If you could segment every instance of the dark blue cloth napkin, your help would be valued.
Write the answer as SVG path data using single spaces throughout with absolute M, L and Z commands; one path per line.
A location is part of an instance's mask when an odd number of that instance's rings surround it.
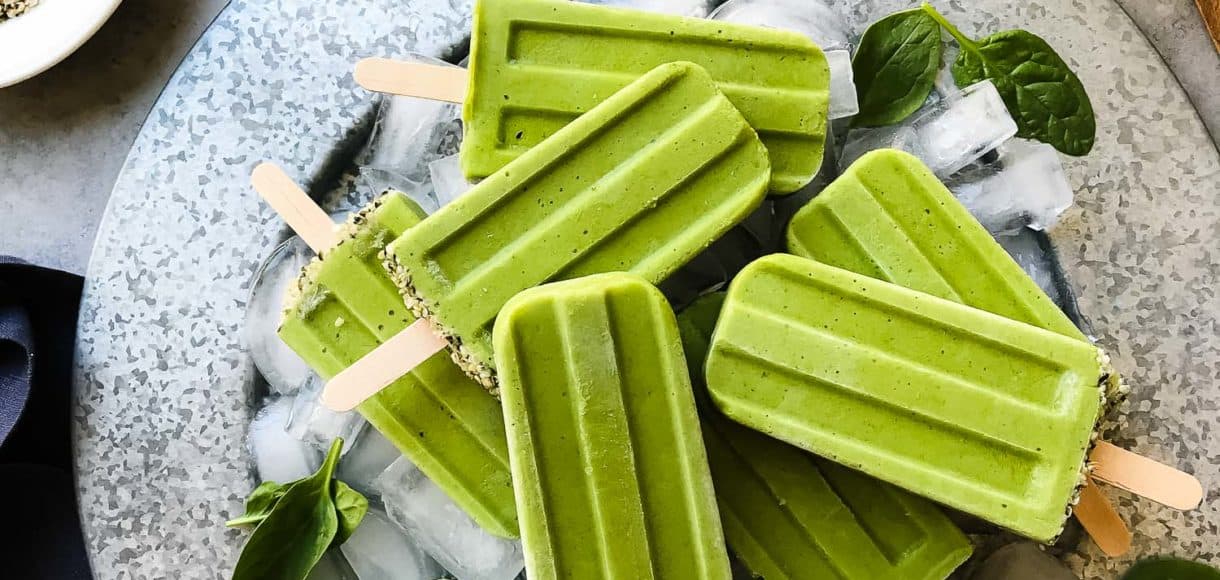
M 92 578 L 82 537 L 75 493 L 71 439 L 71 375 L 76 321 L 83 280 L 78 276 L 28 264 L 0 255 L 0 493 L 4 506 L 0 518 L 0 577 L 42 579 L 87 579 Z
M 30 323 L 24 307 L 16 302 L 0 302 L 0 446 L 5 441 L 14 428 L 24 409 L 28 398 L 33 369 L 33 340 L 30 329 Z M 0 294 L 0 299 L 6 298 Z

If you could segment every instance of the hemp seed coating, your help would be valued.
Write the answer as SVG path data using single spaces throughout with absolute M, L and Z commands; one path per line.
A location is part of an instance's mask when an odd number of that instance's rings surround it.
M 0 23 L 4 22 L 10 19 L 20 16 L 30 9 L 38 4 L 39 0 L 0 0 Z

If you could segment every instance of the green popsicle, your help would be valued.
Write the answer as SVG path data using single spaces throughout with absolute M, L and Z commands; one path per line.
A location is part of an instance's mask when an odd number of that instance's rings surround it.
M 691 387 L 674 316 L 661 292 L 637 275 L 615 272 L 544 285 L 521 293 L 507 303 L 495 326 L 495 344 L 528 575 L 532 579 L 729 579 L 730 571 Z
M 753 262 L 733 281 L 714 335 L 706 368 L 709 392 L 718 407 L 733 420 L 933 500 L 977 516 L 1037 540 L 1050 542 L 1059 534 L 1084 481 L 1085 458 L 1100 417 L 1110 372 L 1105 354 L 1086 342 L 796 256 L 772 255 Z
M 901 150 L 883 149 L 867 153 L 794 215 L 787 228 L 787 248 L 790 253 L 967 305 L 1083 340 L 1083 334 L 919 159 Z
M 726 419 L 709 404 L 700 407 L 703 434 L 727 543 L 750 573 L 771 580 L 882 578 L 898 580 L 942 580 L 969 557 L 972 551 L 969 541 L 934 504 L 893 486 L 813 456 L 793 446 L 745 428 Z M 678 315 L 678 324 L 698 399 L 704 387 L 702 368 L 715 322 L 725 298 L 722 292 L 702 297 Z
M 1082 340 L 1089 340 L 919 159 L 901 150 L 883 149 L 866 154 L 794 215 L 787 229 L 787 252 L 933 295 Z M 1107 407 L 1112 408 L 1124 397 L 1126 389 L 1116 372 L 1107 383 Z
M 500 404 L 463 373 L 443 352 L 433 356 L 406 375 L 361 404 L 357 410 L 488 532 L 509 538 L 519 535 Z M 389 193 L 350 219 L 342 232 L 343 241 L 307 266 L 287 301 L 279 336 L 324 378 L 331 378 L 414 321 L 383 267 L 379 255 L 387 243 L 422 220 L 422 211 L 403 194 Z
M 386 265 L 413 311 L 428 318 L 451 342 L 462 367 L 489 389 L 495 390 L 491 336 L 494 321 L 503 304 L 516 293 L 544 283 L 611 271 L 631 271 L 657 284 L 712 243 L 761 204 L 771 172 L 766 151 L 752 128 L 700 67 L 689 63 L 668 63 L 650 71 L 402 235 L 389 246 Z
M 771 188 L 776 194 L 798 191 L 816 175 L 822 162 L 829 98 L 829 69 L 823 52 L 809 39 L 795 32 L 558 0 L 478 0 L 474 9 L 469 79 L 463 114 L 466 130 L 461 152 L 462 166 L 469 178 L 488 176 L 657 65 L 686 60 L 705 68 L 760 136 L 769 153 L 774 172 Z

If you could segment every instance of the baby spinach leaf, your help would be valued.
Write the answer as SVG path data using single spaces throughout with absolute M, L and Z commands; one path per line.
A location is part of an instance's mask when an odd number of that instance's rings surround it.
M 907 118 L 923 104 L 932 90 L 942 54 L 940 26 L 929 14 L 918 8 L 894 13 L 870 25 L 864 33 L 852 62 L 853 72 L 860 112 L 852 119 L 855 126 L 878 126 L 895 124 Z
M 1002 31 L 975 41 L 968 38 L 925 2 L 921 7 L 955 38 L 962 49 L 951 68 L 956 84 L 963 87 L 988 78 L 995 85 L 1018 126 L 1018 136 L 1042 141 L 1069 155 L 1082 156 L 1090 151 L 1095 141 L 1096 123 L 1093 108 L 1083 84 L 1062 58 L 1041 38 L 1025 30 Z
M 284 484 L 268 481 L 261 484 L 250 494 L 245 503 L 245 513 L 240 517 L 227 521 L 225 525 L 231 527 L 250 525 L 256 525 L 264 519 L 272 510 L 289 488 L 297 482 Z
M 338 528 L 337 533 L 333 541 L 333 545 L 337 546 L 346 542 L 362 521 L 368 510 L 368 501 L 364 496 L 341 481 L 336 480 L 333 493 L 333 501 L 338 517 Z
M 306 577 L 334 540 L 339 528 L 339 518 L 333 498 L 333 477 L 343 440 L 337 439 L 332 445 L 325 461 L 316 474 L 297 482 L 287 489 L 265 518 L 258 525 L 244 547 L 233 574 L 233 580 L 298 580 Z

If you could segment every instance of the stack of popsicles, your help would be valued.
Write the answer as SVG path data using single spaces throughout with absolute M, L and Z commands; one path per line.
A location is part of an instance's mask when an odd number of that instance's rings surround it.
M 337 243 L 306 269 L 286 305 L 280 336 L 324 377 L 353 376 L 379 350 L 404 347 L 390 340 L 420 318 L 446 340 L 450 348 L 390 374 L 398 378 L 359 404 L 359 411 L 490 533 L 523 538 L 530 578 L 729 578 L 729 548 L 750 572 L 769 578 L 944 578 L 970 555 L 970 543 L 933 502 L 948 505 L 1040 541 L 1057 538 L 1087 478 L 1087 460 L 1102 415 L 1122 390 L 1103 353 L 1091 345 L 917 159 L 889 149 L 867 155 L 798 213 L 787 230 L 789 254 L 761 258 L 736 277 L 727 295 L 701 299 L 677 318 L 655 286 L 749 214 L 767 196 L 795 192 L 814 178 L 823 157 L 828 82 L 825 57 L 807 38 L 789 32 L 551 0 L 481 0 L 476 7 L 469 77 L 465 83 L 463 168 L 479 185 L 426 218 L 399 195 L 389 194 L 355 216 Z M 393 69 L 374 64 L 357 74 L 370 84 L 393 84 Z

